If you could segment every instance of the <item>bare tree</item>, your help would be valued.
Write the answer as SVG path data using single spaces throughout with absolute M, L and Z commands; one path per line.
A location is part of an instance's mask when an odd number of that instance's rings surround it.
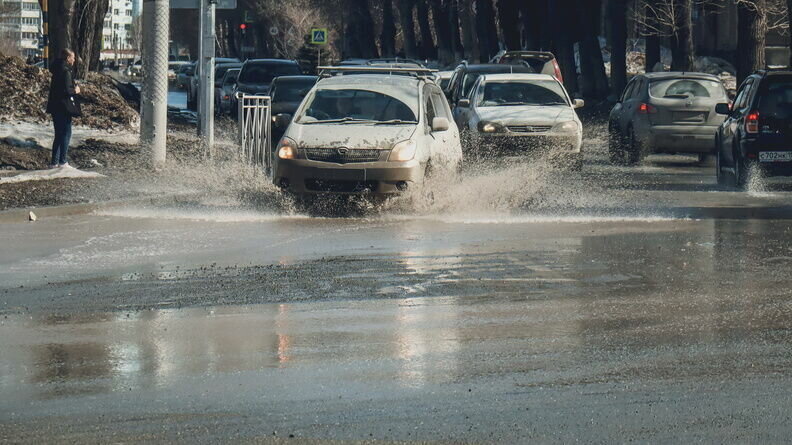
M 437 50 L 433 36 L 429 16 L 429 6 L 427 2 L 429 0 L 416 0 L 416 12 L 421 38 L 419 49 L 421 59 L 433 59 L 437 58 Z
M 21 3 L 19 2 L 4 0 L 0 0 L 0 53 L 10 57 L 12 55 L 17 56 L 21 55 L 19 44 L 19 28 L 14 24 L 9 24 L 9 17 L 18 16 L 20 11 Z
M 271 47 L 277 57 L 292 59 L 297 57 L 298 53 L 304 42 L 305 36 L 309 34 L 311 28 L 320 22 L 319 10 L 313 6 L 310 0 L 291 0 L 287 2 L 272 0 L 257 0 L 255 14 L 259 17 L 265 17 L 270 28 L 274 26 L 278 31 L 278 36 L 270 41 Z
M 399 18 L 401 26 L 404 55 L 408 58 L 414 59 L 418 57 L 418 52 L 416 40 L 414 16 L 414 0 L 396 0 L 399 11 Z
M 396 53 L 396 29 L 393 11 L 392 0 L 382 0 L 382 6 L 383 10 L 382 27 L 380 35 L 380 50 L 383 57 L 394 57 Z
M 627 67 L 626 61 L 627 25 L 626 0 L 610 0 L 608 10 L 611 39 L 611 94 L 618 97 L 626 85 Z

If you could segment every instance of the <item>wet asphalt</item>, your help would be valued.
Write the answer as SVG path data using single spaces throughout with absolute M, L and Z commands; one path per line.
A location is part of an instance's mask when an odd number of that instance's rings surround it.
M 273 443 L 304 441 L 552 442 L 785 442 L 792 433 L 792 353 L 792 204 L 789 180 L 756 181 L 746 193 L 716 187 L 711 168 L 684 157 L 656 157 L 634 170 L 593 163 L 582 175 L 548 174 L 533 166 L 490 165 L 455 182 L 446 182 L 431 198 L 361 211 L 343 216 L 296 210 L 273 199 L 250 201 L 208 195 L 178 206 L 116 207 L 88 215 L 43 219 L 35 223 L 0 226 L 0 442 L 246 441 Z

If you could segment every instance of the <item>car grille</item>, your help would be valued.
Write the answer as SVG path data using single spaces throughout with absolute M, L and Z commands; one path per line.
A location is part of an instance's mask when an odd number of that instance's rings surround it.
M 316 192 L 358 193 L 361 193 L 374 191 L 377 186 L 377 181 L 349 181 L 341 180 L 305 179 L 305 185 L 306 189 Z
M 379 160 L 382 150 L 376 149 L 362 149 L 308 148 L 304 149 L 307 159 L 315 161 L 339 163 L 374 162 Z
M 542 133 L 550 131 L 552 127 L 551 126 L 537 125 L 525 125 L 521 126 L 507 126 L 507 128 L 510 132 L 517 133 Z

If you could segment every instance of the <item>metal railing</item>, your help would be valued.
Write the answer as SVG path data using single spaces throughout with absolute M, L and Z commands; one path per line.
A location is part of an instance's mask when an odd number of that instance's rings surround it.
M 263 166 L 267 174 L 271 175 L 273 163 L 273 156 L 271 144 L 271 124 L 272 120 L 271 107 L 271 98 L 267 96 L 246 95 L 238 92 L 237 96 L 238 104 L 238 134 L 241 153 L 244 158 L 253 164 Z

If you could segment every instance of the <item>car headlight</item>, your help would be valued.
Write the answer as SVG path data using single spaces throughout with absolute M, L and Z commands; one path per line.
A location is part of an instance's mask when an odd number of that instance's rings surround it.
M 557 124 L 553 127 L 553 132 L 562 133 L 576 133 L 578 130 L 578 124 L 574 121 L 568 121 Z
M 277 152 L 280 159 L 295 159 L 297 156 L 297 151 L 298 147 L 296 142 L 292 139 L 287 137 L 283 137 L 279 143 Z
M 394 145 L 391 151 L 388 161 L 401 162 L 408 161 L 412 160 L 415 156 L 417 151 L 417 144 L 413 141 L 407 140 L 398 143 Z
M 493 122 L 480 121 L 478 124 L 478 131 L 481 133 L 498 133 L 504 131 L 504 127 L 500 124 Z

